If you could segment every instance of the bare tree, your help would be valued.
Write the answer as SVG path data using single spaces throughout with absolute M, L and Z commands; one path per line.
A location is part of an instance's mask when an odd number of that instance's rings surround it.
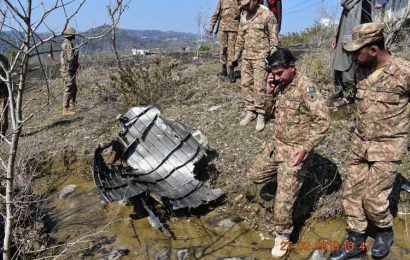
M 397 36 L 399 33 L 404 27 L 409 19 L 410 15 L 410 8 L 407 8 L 403 16 L 399 18 L 399 17 L 396 18 L 389 22 L 385 22 L 386 31 L 385 33 L 386 45 L 389 49 L 395 41 Z
M 46 75 L 41 59 L 42 54 L 47 54 L 46 46 L 61 36 L 63 32 L 76 16 L 87 0 L 59 0 L 47 1 L 17 0 L 3 0 L 4 5 L 1 14 L 2 32 L 6 31 L 14 37 L 13 41 L 3 33 L 0 34 L 0 41 L 8 45 L 16 51 L 16 55 L 10 61 L 9 69 L 1 65 L 6 74 L 0 78 L 7 86 L 9 113 L 11 125 L 8 134 L 0 136 L 7 151 L 6 156 L 0 158 L 0 165 L 4 171 L 5 195 L 1 194 L 1 198 L 4 203 L 6 211 L 4 219 L 3 259 L 10 259 L 11 237 L 14 218 L 14 208 L 16 201 L 13 195 L 16 169 L 16 161 L 18 154 L 20 137 L 24 126 L 49 104 L 52 99 L 57 98 L 51 96 L 49 91 L 50 81 L 46 76 L 45 85 L 39 93 L 48 95 L 47 102 L 29 109 L 27 106 L 34 98 L 24 101 L 23 97 L 27 88 L 29 65 L 30 59 L 37 59 L 44 76 Z M 83 38 L 83 43 L 76 48 L 92 40 L 97 40 L 108 34 L 118 24 L 119 18 L 113 21 L 111 26 L 97 33 Z M 61 24 L 55 29 L 56 25 L 49 22 L 49 17 L 58 14 L 62 14 Z M 122 0 L 115 0 L 112 6 L 113 11 L 122 6 Z M 17 73 L 16 77 L 11 73 Z
M 205 41 L 209 39 L 208 36 L 209 38 L 207 31 L 207 27 L 209 19 L 210 7 L 210 3 L 208 2 L 209 3 L 205 6 L 201 4 L 197 12 L 196 19 L 196 23 L 198 30 L 198 37 L 197 42 L 198 40 L 197 54 L 197 58 L 199 58 L 199 51 L 202 45 Z

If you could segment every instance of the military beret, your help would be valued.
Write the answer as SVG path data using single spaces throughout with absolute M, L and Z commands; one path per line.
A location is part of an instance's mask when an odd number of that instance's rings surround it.
M 361 24 L 354 27 L 353 30 L 352 37 L 352 41 L 343 46 L 344 49 L 349 52 L 353 52 L 358 50 L 367 44 L 383 39 L 384 24 L 382 23 L 364 23 L 366 24 Z

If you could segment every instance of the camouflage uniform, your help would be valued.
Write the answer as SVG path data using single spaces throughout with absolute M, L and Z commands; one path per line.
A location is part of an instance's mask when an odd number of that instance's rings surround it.
M 292 83 L 278 94 L 275 99 L 275 111 L 274 140 L 265 146 L 263 151 L 257 159 L 251 169 L 247 174 L 248 178 L 254 182 L 259 183 L 267 180 L 277 173 L 277 181 L 278 185 L 275 199 L 274 218 L 274 226 L 277 233 L 289 236 L 293 229 L 292 218 L 293 206 L 303 182 L 303 178 L 306 174 L 306 167 L 309 157 L 299 165 L 293 168 L 287 165 L 295 160 L 294 153 L 296 150 L 302 148 L 310 153 L 313 149 L 323 138 L 330 124 L 330 119 L 329 112 L 324 99 L 318 91 L 315 84 L 308 78 L 304 76 L 296 76 Z
M 397 169 L 406 152 L 409 126 L 409 115 L 407 107 L 409 101 L 410 63 L 392 56 L 392 64 L 373 70 L 359 67 L 355 74 L 357 91 L 356 98 L 358 102 L 357 115 L 357 127 L 353 136 L 350 154 L 347 163 L 347 174 L 343 190 L 343 205 L 347 218 L 348 229 L 364 234 L 367 226 L 366 216 L 379 228 L 391 227 L 393 218 L 388 209 L 389 204 L 388 197 L 391 192 Z
M 75 109 L 76 101 L 77 90 L 76 77 L 77 70 L 79 66 L 78 59 L 78 53 L 76 53 L 72 41 L 68 39 L 64 39 L 64 41 L 61 47 L 62 48 L 61 59 L 61 64 L 60 71 L 64 82 L 64 86 L 63 107 L 65 112 L 69 110 L 73 111 Z
M 5 135 L 6 132 L 8 128 L 8 103 L 9 97 L 6 83 L 0 79 L 0 134 Z M 4 55 L 0 54 L 0 64 L 1 62 L 0 70 L 0 74 L 2 78 L 6 77 L 5 71 L 4 73 L 3 66 L 7 71 L 9 68 L 9 64 L 8 60 Z
M 242 55 L 241 79 L 242 91 L 245 101 L 246 110 L 258 113 L 264 115 L 265 111 L 264 106 L 265 106 L 266 80 L 268 73 L 265 69 L 266 65 L 266 57 L 270 54 L 275 52 L 278 46 L 277 25 L 274 14 L 264 6 L 260 5 L 252 18 L 246 11 L 242 14 L 235 53 L 235 61 Z
M 220 31 L 220 60 L 221 64 L 227 64 L 232 67 L 232 62 L 234 58 L 235 52 L 235 44 L 236 42 L 239 24 L 240 12 L 238 0 L 219 0 L 214 14 L 211 18 L 210 25 L 210 30 L 213 31 L 216 24 L 219 20 L 218 30 Z

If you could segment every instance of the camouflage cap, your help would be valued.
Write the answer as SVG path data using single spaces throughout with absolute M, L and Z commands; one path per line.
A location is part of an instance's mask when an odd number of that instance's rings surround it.
M 365 24 L 361 24 L 354 27 L 353 30 L 352 37 L 352 41 L 343 46 L 344 49 L 349 52 L 353 52 L 358 50 L 367 44 L 377 41 L 383 38 L 384 23 L 365 23 Z
M 247 5 L 250 1 L 251 0 L 241 0 L 240 5 L 243 6 Z
M 76 34 L 76 30 L 75 29 L 71 27 L 67 27 L 64 31 L 63 33 L 63 37 L 70 37 L 75 35 Z

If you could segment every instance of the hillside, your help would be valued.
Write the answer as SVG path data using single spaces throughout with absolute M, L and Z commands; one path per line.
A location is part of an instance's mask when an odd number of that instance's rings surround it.
M 181 49 L 181 47 L 192 47 L 196 46 L 197 35 L 190 33 L 175 32 L 171 31 L 147 30 L 132 30 L 119 28 L 117 31 L 117 40 L 118 50 L 121 52 L 129 52 L 132 48 L 141 49 L 160 49 L 172 51 L 176 51 Z M 110 34 L 98 40 L 89 42 L 81 48 L 81 53 L 106 53 L 111 51 L 111 45 Z M 79 32 L 80 36 L 76 38 L 77 44 L 82 44 L 85 40 L 82 36 L 89 36 L 108 28 L 104 25 L 83 32 Z M 8 41 L 17 45 L 20 41 L 18 32 L 7 31 L 5 32 L 1 32 L 1 36 Z M 0 41 L 0 52 L 5 53 L 11 46 L 4 41 Z M 62 40 L 61 38 L 53 42 L 53 50 L 59 50 Z M 45 38 L 49 36 L 48 34 L 39 34 L 36 40 L 37 42 L 41 38 Z M 47 51 L 50 47 L 48 44 L 47 49 L 43 51 Z

